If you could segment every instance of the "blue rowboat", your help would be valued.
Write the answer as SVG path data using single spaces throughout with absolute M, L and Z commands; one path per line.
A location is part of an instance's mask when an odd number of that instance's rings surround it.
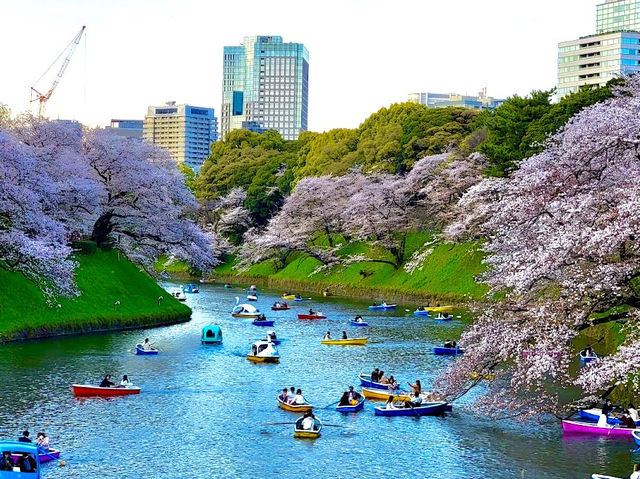
M 363 321 L 357 321 L 351 320 L 350 323 L 350 325 L 355 326 L 368 326 L 368 323 L 367 323 Z
M 632 432 L 632 436 L 637 446 L 640 447 L 640 430 L 638 430 Z
M 443 322 L 448 321 L 453 321 L 454 318 L 452 314 L 444 315 L 441 313 L 439 313 L 438 316 L 437 316 L 433 318 L 435 321 L 439 321 Z
M 362 410 L 364 406 L 364 401 L 365 401 L 363 397 L 361 397 L 359 401 L 354 405 L 344 405 L 340 406 L 340 405 L 336 406 L 336 410 L 339 412 L 343 413 L 347 413 L 356 412 Z
M 136 347 L 136 355 L 157 355 L 159 351 L 156 349 L 150 349 L 148 350 L 144 349 L 143 345 L 141 344 L 137 344 Z
M 416 316 L 420 316 L 429 317 L 430 315 L 429 311 L 423 310 L 417 310 L 412 313 Z
M 582 364 L 586 364 L 591 362 L 597 359 L 598 357 L 596 353 L 592 351 L 592 353 L 590 354 L 585 354 L 587 353 L 583 350 L 584 351 L 580 351 L 579 355 L 580 361 Z
M 388 390 L 389 388 L 389 384 L 384 384 L 377 382 L 375 382 L 371 381 L 371 376 L 362 374 L 358 376 L 358 377 L 361 383 L 361 386 L 369 388 Z
M 591 409 L 585 409 L 578 412 L 579 417 L 586 420 L 594 422 L 598 422 L 602 410 L 599 408 L 593 408 Z M 609 415 L 607 422 L 613 425 L 617 424 L 621 424 L 621 421 L 617 418 Z M 636 421 L 636 425 L 640 426 L 640 421 Z
M 372 305 L 368 306 L 369 311 L 370 310 L 387 310 L 394 309 L 398 306 L 395 304 L 389 305 L 383 302 L 382 304 L 378 305 Z
M 259 320 L 257 319 L 253 321 L 252 324 L 256 326 L 273 326 L 274 324 L 274 320 Z
M 434 347 L 432 352 L 436 355 L 451 355 L 455 356 L 460 355 L 464 353 L 464 350 L 458 347 L 453 348 L 447 347 Z
M 415 407 L 411 407 L 391 409 L 387 409 L 383 407 L 375 407 L 375 416 L 416 416 L 439 415 L 444 414 L 447 404 L 446 402 L 437 402 L 435 403 L 427 403 L 423 405 Z

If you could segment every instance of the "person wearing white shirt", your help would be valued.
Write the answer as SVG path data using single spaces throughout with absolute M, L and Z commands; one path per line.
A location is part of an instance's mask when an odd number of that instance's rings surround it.
M 632 405 L 634 404 L 629 403 L 628 407 L 628 411 L 629 415 L 633 421 L 637 423 L 638 421 L 639 423 L 640 419 L 637 409 Z
M 632 474 L 631 474 L 629 479 L 640 479 L 640 464 L 634 464 L 634 466 Z
M 293 399 L 293 404 L 300 405 L 306 404 L 306 401 L 303 396 L 302 393 L 301 389 L 298 389 Z

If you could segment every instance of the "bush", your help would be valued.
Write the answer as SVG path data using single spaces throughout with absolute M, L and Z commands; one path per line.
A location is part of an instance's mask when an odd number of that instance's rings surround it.
M 72 248 L 82 254 L 86 255 L 90 255 L 95 253 L 97 249 L 97 242 L 90 240 L 80 240 L 72 242 Z

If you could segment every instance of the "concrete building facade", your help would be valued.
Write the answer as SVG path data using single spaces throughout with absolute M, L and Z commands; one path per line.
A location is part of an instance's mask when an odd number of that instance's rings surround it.
M 408 97 L 409 102 L 421 104 L 431 108 L 454 107 L 461 107 L 480 110 L 486 109 L 491 110 L 501 105 L 505 100 L 487 96 L 486 88 L 485 88 L 476 96 L 465 95 L 454 93 L 433 93 L 429 92 L 423 93 L 411 93 Z
M 197 172 L 210 153 L 210 145 L 217 140 L 217 119 L 212 108 L 199 107 L 186 104 L 178 105 L 174 102 L 169 102 L 163 106 L 149 106 L 143 124 L 143 139 L 159 146 L 169 151 L 172 157 L 178 162 L 183 162 Z
M 276 130 L 287 140 L 296 140 L 300 132 L 307 130 L 308 103 L 309 53 L 302 43 L 284 43 L 281 36 L 245 36 L 242 46 L 225 46 L 223 52 L 223 83 L 221 115 L 221 135 L 223 139 L 230 130 L 243 128 L 258 132 L 269 130 Z
M 131 139 L 136 139 L 141 140 L 143 133 L 143 120 L 134 120 L 112 119 L 109 126 L 105 128 L 120 136 Z

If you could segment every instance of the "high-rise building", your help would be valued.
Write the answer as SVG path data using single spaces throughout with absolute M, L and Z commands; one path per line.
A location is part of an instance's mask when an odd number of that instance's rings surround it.
M 610 79 L 624 75 L 634 74 L 640 71 L 640 3 L 636 0 L 608 0 L 597 6 L 596 34 L 582 37 L 578 39 L 559 43 L 558 52 L 558 78 L 557 93 L 558 99 L 575 92 L 584 86 L 604 86 Z
M 132 120 L 112 119 L 110 124 L 111 125 L 105 128 L 120 136 L 131 139 L 142 139 L 143 127 L 143 120 Z
M 640 31 L 640 3 L 636 0 L 606 0 L 606 2 L 597 6 L 596 34 L 626 31 Z
M 487 96 L 486 87 L 476 96 L 472 96 L 453 93 L 433 93 L 429 92 L 423 93 L 411 93 L 408 97 L 409 102 L 425 105 L 430 108 L 459 107 L 481 110 L 485 109 L 490 110 L 494 109 L 501 105 L 505 100 Z
M 143 139 L 166 149 L 176 161 L 185 163 L 196 171 L 200 168 L 210 153 L 210 145 L 217 140 L 217 119 L 212 108 L 197 107 L 185 104 L 178 105 L 174 102 L 168 102 L 163 106 L 150 106 L 144 120 L 143 129 Z
M 307 128 L 309 54 L 304 45 L 300 43 L 284 43 L 281 36 L 245 36 L 242 46 L 225 46 L 223 53 L 223 84 L 221 118 L 221 134 L 223 139 L 230 130 L 243 128 L 258 132 L 269 130 L 277 130 L 285 139 L 296 140 L 300 132 Z

